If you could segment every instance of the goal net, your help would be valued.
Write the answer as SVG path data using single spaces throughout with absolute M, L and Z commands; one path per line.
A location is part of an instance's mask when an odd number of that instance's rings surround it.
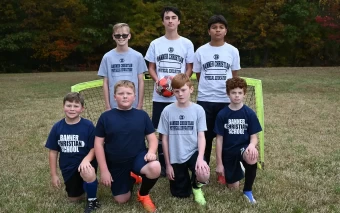
M 90 120 L 95 124 L 96 124 L 99 117 L 101 113 L 105 111 L 105 104 L 103 96 L 103 79 L 79 83 L 71 87 L 71 92 L 78 92 L 82 94 L 85 100 L 85 109 L 82 116 Z M 246 97 L 245 104 L 251 108 L 255 111 L 257 115 L 262 128 L 262 130 L 259 134 L 259 161 L 258 165 L 261 169 L 264 165 L 264 108 L 263 101 L 262 84 L 261 80 L 249 78 L 244 78 L 248 85 Z M 154 82 L 147 73 L 144 78 L 145 91 L 143 109 L 149 114 L 150 118 L 152 114 L 152 95 L 154 87 Z M 191 100 L 196 103 L 197 93 L 197 82 L 196 77 L 194 74 L 191 79 L 194 85 L 194 91 L 191 96 Z

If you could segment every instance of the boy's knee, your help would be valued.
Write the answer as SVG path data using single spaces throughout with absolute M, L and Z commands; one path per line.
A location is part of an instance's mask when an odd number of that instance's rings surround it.
M 130 192 L 122 195 L 115 196 L 113 197 L 114 201 L 115 201 L 120 204 L 122 204 L 128 202 L 131 196 L 131 193 Z
M 96 169 L 92 168 L 88 170 L 84 172 L 85 171 L 81 171 L 80 174 L 82 178 L 84 181 L 89 183 L 95 181 L 96 179 L 96 175 L 95 170 Z
M 143 167 L 141 173 L 147 176 L 148 178 L 153 179 L 158 178 L 160 174 L 161 170 L 161 167 L 159 161 L 151 161 L 153 162 L 149 162 L 145 167 L 144 169 Z
M 234 190 L 239 188 L 239 181 L 237 181 L 237 182 L 229 184 L 228 182 L 227 186 L 230 190 Z
M 207 183 L 209 181 L 210 177 L 210 172 L 207 173 L 199 174 L 196 173 L 196 177 L 197 181 L 201 182 L 202 183 Z

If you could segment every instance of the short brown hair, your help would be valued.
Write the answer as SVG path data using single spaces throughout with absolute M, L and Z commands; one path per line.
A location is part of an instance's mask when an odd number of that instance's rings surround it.
M 66 95 L 63 100 L 63 102 L 64 106 L 66 101 L 72 102 L 81 103 L 82 107 L 84 107 L 84 99 L 82 95 L 80 93 L 76 92 L 71 92 L 67 94 Z
M 191 82 L 189 77 L 185 74 L 184 73 L 180 73 L 173 77 L 172 81 L 171 82 L 171 87 L 174 89 L 179 89 L 185 85 L 186 84 L 190 89 L 192 86 L 192 82 Z
M 129 34 L 130 32 L 130 28 L 128 24 L 124 23 L 118 23 L 114 25 L 113 28 L 113 33 L 116 33 L 114 32 L 120 28 L 127 27 L 128 29 Z
M 126 80 L 121 80 L 117 82 L 114 87 L 114 94 L 116 94 L 117 88 L 122 87 L 127 87 L 132 89 L 135 94 L 135 85 L 132 81 Z
M 240 88 L 243 89 L 245 95 L 247 91 L 247 85 L 246 81 L 242 78 L 238 77 L 234 77 L 229 79 L 226 81 L 226 90 L 227 94 L 230 94 L 230 91 L 236 88 Z

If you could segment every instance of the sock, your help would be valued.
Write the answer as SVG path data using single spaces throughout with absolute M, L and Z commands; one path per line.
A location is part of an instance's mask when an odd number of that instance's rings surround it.
M 205 183 L 203 183 L 196 180 L 197 181 L 193 181 L 192 186 L 194 189 L 198 189 L 207 184 Z
M 136 179 L 130 176 L 131 184 L 130 192 L 131 191 L 132 193 L 134 185 L 136 183 Z
M 90 183 L 84 182 L 83 185 L 85 191 L 87 195 L 88 200 L 92 200 L 96 199 L 96 195 L 98 186 L 98 183 L 97 178 L 96 180 Z
M 143 176 L 143 180 L 140 188 L 139 193 L 140 196 L 144 196 L 148 195 L 150 191 L 156 183 L 158 179 L 159 178 L 154 179 L 150 179 L 145 176 Z
M 162 168 L 165 168 L 165 160 L 163 151 L 162 146 L 162 142 L 160 139 L 158 142 L 158 159 L 160 163 Z
M 243 191 L 252 191 L 252 187 L 255 179 L 256 177 L 257 165 L 256 163 L 252 165 L 247 164 L 245 161 L 242 161 L 243 165 L 245 169 L 245 180 L 244 187 Z

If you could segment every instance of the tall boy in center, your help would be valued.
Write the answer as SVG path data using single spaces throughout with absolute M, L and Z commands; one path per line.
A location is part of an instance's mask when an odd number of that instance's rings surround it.
M 177 31 L 181 18 L 181 13 L 176 7 L 165 7 L 161 13 L 162 22 L 165 28 L 165 35 L 152 41 L 144 58 L 149 62 L 149 73 L 151 77 L 156 83 L 165 76 L 174 76 L 179 73 L 184 73 L 190 77 L 192 73 L 192 69 L 194 57 L 194 47 L 191 41 L 179 35 Z M 175 102 L 175 97 L 163 97 L 156 93 L 154 88 L 153 95 L 152 121 L 155 128 L 157 128 L 161 114 L 165 106 L 169 105 L 171 103 Z M 162 136 L 160 133 L 159 137 L 158 154 L 162 169 L 162 175 L 165 176 L 165 165 L 161 141 Z

